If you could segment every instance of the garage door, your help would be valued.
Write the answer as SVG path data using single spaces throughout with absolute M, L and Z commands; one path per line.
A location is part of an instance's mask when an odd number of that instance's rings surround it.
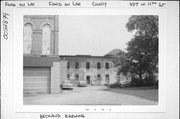
M 38 93 L 50 93 L 50 68 L 24 68 L 23 75 L 24 75 L 24 79 L 23 84 L 24 92 L 25 94 Z

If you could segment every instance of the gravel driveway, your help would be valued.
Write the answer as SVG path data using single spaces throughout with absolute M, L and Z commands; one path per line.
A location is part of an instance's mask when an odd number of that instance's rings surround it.
M 63 90 L 62 93 L 56 94 L 29 94 L 24 96 L 24 104 L 31 105 L 155 105 L 159 102 L 158 101 L 147 99 L 140 97 L 135 96 L 122 93 L 121 94 L 121 89 L 109 89 L 108 87 L 104 86 L 89 86 L 87 87 L 75 87 L 73 91 L 69 90 Z M 142 91 L 146 91 L 148 90 L 144 90 Z

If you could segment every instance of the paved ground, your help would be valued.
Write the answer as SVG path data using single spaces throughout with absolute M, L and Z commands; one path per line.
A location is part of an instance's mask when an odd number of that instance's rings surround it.
M 98 105 L 156 105 L 158 102 L 158 90 L 156 89 L 142 88 L 119 88 L 111 89 L 105 86 L 89 86 L 87 87 L 75 87 L 73 91 L 67 90 L 65 90 L 61 93 L 57 94 L 28 94 L 24 96 L 24 104 L 31 105 L 84 105 L 93 105 L 91 104 Z

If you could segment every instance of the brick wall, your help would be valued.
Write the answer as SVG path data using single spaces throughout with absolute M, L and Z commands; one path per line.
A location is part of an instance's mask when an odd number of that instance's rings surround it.
M 58 46 L 59 42 L 58 40 L 59 38 L 59 16 L 55 15 L 25 15 L 24 18 L 24 24 L 28 23 L 32 24 L 33 28 L 32 39 L 32 43 L 31 54 L 40 55 L 42 54 L 42 38 L 43 32 L 42 34 L 43 25 L 48 24 L 51 26 L 51 31 L 50 48 L 50 54 L 58 55 L 58 50 L 59 44 Z
M 70 79 L 74 84 L 75 86 L 77 83 L 77 81 L 75 81 L 75 75 L 78 74 L 79 76 L 79 80 L 83 80 L 86 81 L 87 76 L 90 76 L 91 84 L 94 85 L 104 85 L 106 80 L 106 76 L 108 73 L 109 77 L 109 82 L 112 83 L 116 82 L 116 68 L 114 68 L 114 65 L 111 59 L 107 59 L 102 57 L 100 58 L 91 58 L 73 57 L 67 57 L 64 59 L 68 62 L 70 62 L 70 67 L 71 68 L 67 69 L 67 63 L 65 68 L 66 72 L 66 76 L 68 73 L 70 77 Z M 90 69 L 86 69 L 86 63 L 89 62 L 90 64 Z M 75 67 L 75 63 L 77 62 L 79 63 L 79 67 L 77 70 Z M 97 63 L 100 62 L 101 66 L 101 68 L 99 69 L 97 69 Z M 105 67 L 105 63 L 109 63 L 109 69 L 106 69 Z M 100 80 L 98 80 L 98 76 L 97 78 L 98 73 L 101 76 Z M 68 81 L 67 75 L 66 78 Z

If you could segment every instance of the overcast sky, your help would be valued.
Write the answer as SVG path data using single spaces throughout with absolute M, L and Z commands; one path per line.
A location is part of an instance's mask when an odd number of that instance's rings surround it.
M 102 56 L 114 49 L 119 49 L 123 50 L 127 47 L 126 43 L 132 38 L 133 34 L 128 32 L 125 26 L 128 21 L 129 16 L 102 16 L 94 16 L 76 15 L 74 16 L 59 16 L 59 40 L 60 38 L 59 47 L 60 45 L 59 50 L 60 55 L 89 55 Z

